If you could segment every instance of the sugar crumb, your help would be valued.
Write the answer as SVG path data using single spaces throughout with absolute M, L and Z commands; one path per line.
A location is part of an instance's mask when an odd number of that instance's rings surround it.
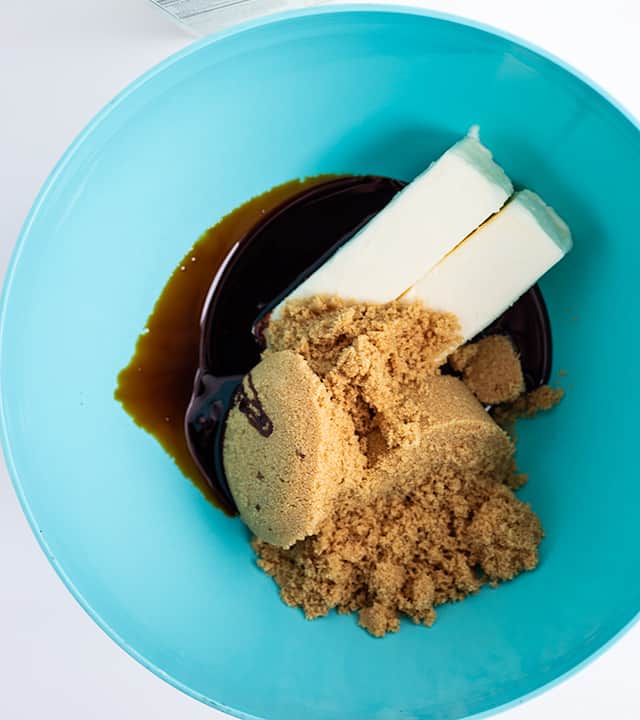
M 503 335 L 491 335 L 476 342 L 464 345 L 450 356 L 449 363 L 454 370 L 462 374 L 463 380 L 481 403 L 492 405 L 514 401 L 524 392 L 525 386 L 522 369 L 519 358 L 510 340 Z

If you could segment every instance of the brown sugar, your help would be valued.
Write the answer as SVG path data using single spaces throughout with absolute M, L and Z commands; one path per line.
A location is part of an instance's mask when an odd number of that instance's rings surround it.
M 549 411 L 559 403 L 564 396 L 564 390 L 547 385 L 543 385 L 528 393 L 524 393 L 513 402 L 496 407 L 493 411 L 493 417 L 498 424 L 513 435 L 516 421 L 520 419 L 532 418 L 541 412 Z
M 254 543 L 259 566 L 277 581 L 285 604 L 301 607 L 309 620 L 325 615 L 334 607 L 339 613 L 359 612 L 359 623 L 376 637 L 398 629 L 400 612 L 417 622 L 430 626 L 436 618 L 435 607 L 446 602 L 460 600 L 480 589 L 483 584 L 512 578 L 520 572 L 535 568 L 538 558 L 537 547 L 543 535 L 538 517 L 506 487 L 490 478 L 471 477 L 443 471 L 425 479 L 408 493 L 398 490 L 378 497 L 369 503 L 341 506 L 321 525 L 316 534 L 285 550 L 256 539 Z
M 398 629 L 401 614 L 428 626 L 436 620 L 435 608 L 442 603 L 461 600 L 486 584 L 509 580 L 537 565 L 542 529 L 536 514 L 512 492 L 527 479 L 515 473 L 513 442 L 487 413 L 472 392 L 483 384 L 482 372 L 474 371 L 475 382 L 441 375 L 438 365 L 444 351 L 459 342 L 457 318 L 429 310 L 419 303 L 368 304 L 318 297 L 286 305 L 281 316 L 269 323 L 264 361 L 251 373 L 256 397 L 274 425 L 269 438 L 251 428 L 250 414 L 235 406 L 225 436 L 225 468 L 237 476 L 231 492 L 246 493 L 247 514 L 259 536 L 253 542 L 260 567 L 277 581 L 284 603 L 301 608 L 309 619 L 322 616 L 334 609 L 341 613 L 358 612 L 360 625 L 377 637 Z M 513 366 L 506 362 L 505 378 L 494 375 L 488 384 L 513 398 Z M 270 528 L 281 518 L 280 535 L 266 532 L 260 526 L 271 503 Z M 474 353 L 478 369 L 478 355 L 504 351 L 493 344 Z M 285 492 L 284 486 L 297 488 L 298 494 Z M 306 458 L 295 457 L 299 449 Z
M 465 345 L 454 352 L 449 358 L 449 363 L 454 371 L 461 372 L 466 385 L 482 403 L 493 405 L 515 401 L 526 389 L 521 365 L 517 354 L 510 340 L 503 335 L 493 335 Z
M 391 303 L 382 305 L 349 302 L 336 297 L 317 296 L 308 300 L 288 302 L 279 318 L 271 321 L 267 329 L 267 353 L 282 350 L 291 350 L 301 355 L 327 387 L 334 401 L 346 409 L 352 417 L 359 437 L 364 440 L 372 429 L 379 429 L 391 444 L 401 439 L 393 433 L 404 433 L 410 427 L 415 408 L 409 397 L 422 377 L 436 373 L 440 356 L 460 339 L 458 320 L 451 314 L 429 311 L 420 303 Z
M 314 532 L 342 484 L 360 478 L 365 464 L 356 440 L 352 421 L 343 408 L 331 402 L 326 389 L 301 356 L 289 350 L 271 354 L 244 378 L 242 390 L 228 416 L 223 444 L 223 455 L 226 476 L 234 481 L 233 488 L 234 499 L 245 522 L 255 534 L 275 544 L 286 547 Z

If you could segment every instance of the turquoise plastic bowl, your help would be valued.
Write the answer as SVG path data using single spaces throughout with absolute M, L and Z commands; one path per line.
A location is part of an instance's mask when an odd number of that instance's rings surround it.
M 160 676 L 199 699 L 241 717 L 280 720 L 462 718 L 510 703 L 566 675 L 603 647 L 634 619 L 640 607 L 637 435 L 640 392 L 635 377 L 640 249 L 637 236 L 640 134 L 635 124 L 593 86 L 547 56 L 484 28 L 417 11 L 367 7 L 298 13 L 264 21 L 193 45 L 145 75 L 108 106 L 79 137 L 48 180 L 25 225 L 6 282 L 1 315 L 0 370 L 5 455 L 19 495 L 37 537 L 55 568 L 85 609 L 126 650 Z M 576 249 L 541 283 L 554 325 L 555 371 L 566 369 L 567 399 L 549 415 L 522 425 L 518 460 L 531 479 L 521 495 L 540 513 L 546 530 L 539 569 L 499 588 L 442 609 L 432 630 L 405 622 L 397 635 L 374 640 L 343 615 L 312 622 L 280 602 L 274 582 L 256 568 L 243 525 L 209 506 L 152 438 L 136 427 L 112 398 L 117 372 L 128 362 L 138 333 L 176 262 L 204 229 L 247 198 L 286 180 L 319 173 L 372 173 L 410 179 L 474 123 L 509 174 L 550 201 L 573 228 Z

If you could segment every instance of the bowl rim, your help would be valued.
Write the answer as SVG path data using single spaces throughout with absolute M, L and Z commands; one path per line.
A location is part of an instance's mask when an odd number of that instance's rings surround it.
M 208 35 L 187 45 L 158 63 L 133 80 L 92 117 L 60 157 L 41 187 L 25 219 L 11 254 L 0 296 L 0 389 L 3 385 L 4 367 L 5 327 L 12 287 L 17 267 L 32 226 L 52 189 L 75 154 L 101 123 L 131 95 L 157 75 L 201 49 L 225 39 L 265 26 L 296 18 L 316 15 L 354 13 L 377 13 L 381 15 L 410 15 L 437 20 L 478 30 L 510 42 L 547 60 L 572 76 L 602 97 L 640 132 L 640 121 L 622 104 L 591 78 L 556 55 L 533 43 L 509 32 L 480 21 L 449 13 L 415 6 L 369 2 L 360 4 L 346 3 L 318 6 L 278 12 L 239 24 Z M 127 642 L 91 605 L 75 585 L 55 556 L 41 532 L 23 489 L 19 472 L 13 455 L 7 423 L 6 395 L 0 391 L 0 441 L 8 473 L 23 512 L 36 539 L 51 566 L 80 606 L 106 635 L 114 641 L 131 657 L 158 677 L 190 697 L 240 720 L 275 720 L 250 714 L 208 697 L 175 678 L 147 658 Z M 552 680 L 519 697 L 484 711 L 466 716 L 459 720 L 480 720 L 508 710 L 532 699 L 559 685 L 586 667 L 606 652 L 640 620 L 640 608 L 634 616 L 605 643 L 573 667 Z

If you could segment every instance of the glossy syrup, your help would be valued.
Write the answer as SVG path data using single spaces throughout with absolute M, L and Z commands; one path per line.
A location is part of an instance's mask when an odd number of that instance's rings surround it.
M 203 477 L 187 446 L 184 430 L 184 418 L 192 394 L 195 374 L 198 367 L 201 333 L 200 316 L 212 280 L 229 252 L 257 223 L 286 201 L 306 190 L 330 180 L 333 176 L 320 176 L 301 181 L 293 181 L 276 187 L 244 203 L 203 234 L 181 260 L 167 282 L 146 323 L 145 330 L 138 338 L 132 360 L 118 375 L 115 397 L 137 424 L 154 436 L 180 469 L 203 493 L 209 501 L 231 512 L 228 505 Z

